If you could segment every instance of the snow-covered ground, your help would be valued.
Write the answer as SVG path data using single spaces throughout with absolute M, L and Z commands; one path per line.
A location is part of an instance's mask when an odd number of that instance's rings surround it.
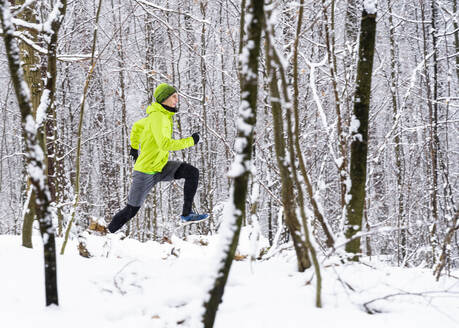
M 68 243 L 65 256 L 58 256 L 59 307 L 45 308 L 41 241 L 39 237 L 34 238 L 35 249 L 22 248 L 20 236 L 1 235 L 0 243 L 0 327 L 10 328 L 41 327 L 91 328 L 187 327 L 195 327 L 199 316 L 204 283 L 209 270 L 215 238 L 194 237 L 185 241 L 173 237 L 172 243 L 140 242 L 130 239 L 120 240 L 114 236 L 108 237 L 88 236 L 88 249 L 95 255 L 89 259 L 78 256 L 75 240 Z M 310 282 L 313 272 L 297 273 L 293 251 L 284 251 L 268 260 L 252 262 L 248 259 L 234 262 L 223 300 L 217 315 L 215 328 L 320 327 L 369 327 L 373 328 L 416 327 L 459 327 L 459 278 L 445 277 L 436 283 L 431 270 L 394 268 L 376 261 L 338 266 L 325 263 L 323 267 L 323 309 L 315 308 L 315 281 Z M 247 233 L 242 232 L 240 254 L 247 253 L 251 245 L 247 241 Z M 377 314 L 367 314 L 363 304 L 379 298 L 367 306 Z

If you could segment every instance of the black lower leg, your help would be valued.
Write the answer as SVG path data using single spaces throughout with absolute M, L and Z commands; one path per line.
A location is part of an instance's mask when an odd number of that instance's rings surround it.
M 175 173 L 174 178 L 177 179 L 185 178 L 184 191 L 184 201 L 182 213 L 183 216 L 186 216 L 190 214 L 194 197 L 198 186 L 199 178 L 199 170 L 193 166 L 186 163 L 182 163 Z
M 140 208 L 141 207 L 135 207 L 128 204 L 128 205 L 117 213 L 116 213 L 112 219 L 112 220 L 108 226 L 108 230 L 112 233 L 116 232 L 117 231 L 127 222 L 133 217 L 134 217 Z

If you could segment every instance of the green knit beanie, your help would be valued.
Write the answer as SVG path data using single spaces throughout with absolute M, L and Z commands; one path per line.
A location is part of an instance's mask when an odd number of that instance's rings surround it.
M 160 103 L 160 104 L 170 96 L 175 93 L 176 93 L 176 89 L 172 86 L 166 83 L 160 83 L 156 88 L 154 92 L 154 95 L 156 102 Z

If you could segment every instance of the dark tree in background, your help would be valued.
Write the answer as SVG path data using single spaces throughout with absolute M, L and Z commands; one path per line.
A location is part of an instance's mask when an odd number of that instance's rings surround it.
M 346 251 L 355 255 L 352 260 L 358 260 L 358 255 L 360 252 L 360 237 L 354 237 L 356 233 L 361 232 L 364 206 L 366 198 L 365 188 L 366 182 L 368 143 L 368 121 L 370 105 L 373 61 L 375 45 L 376 25 L 376 8 L 366 8 L 364 5 L 361 21 L 358 62 L 357 66 L 356 87 L 353 115 L 351 122 L 351 139 L 350 182 L 351 184 L 346 207 L 347 213 L 347 227 L 345 236 L 349 240 L 346 245 Z M 366 4 L 374 2 L 367 1 Z

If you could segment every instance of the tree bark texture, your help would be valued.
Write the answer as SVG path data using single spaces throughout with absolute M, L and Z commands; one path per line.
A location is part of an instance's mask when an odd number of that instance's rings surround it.
M 204 304 L 205 310 L 203 317 L 203 321 L 204 327 L 209 328 L 213 327 L 217 311 L 223 295 L 226 283 L 238 243 L 242 221 L 246 211 L 245 207 L 247 195 L 248 183 L 251 168 L 251 164 L 253 141 L 253 134 L 256 121 L 256 113 L 258 89 L 258 70 L 264 8 L 263 1 L 251 0 L 248 6 L 248 11 L 251 15 L 251 20 L 247 22 L 247 34 L 246 39 L 251 45 L 244 48 L 242 53 L 248 56 L 242 59 L 241 69 L 242 101 L 240 111 L 238 130 L 239 147 L 235 147 L 237 153 L 235 161 L 239 161 L 239 165 L 243 166 L 243 171 L 238 173 L 234 179 L 234 185 L 232 193 L 232 199 L 236 212 L 234 213 L 235 219 L 234 225 L 232 231 L 234 231 L 230 243 L 224 251 L 224 256 L 215 281 L 212 288 L 209 293 L 209 300 Z M 247 126 L 251 126 L 250 132 L 246 130 Z
M 351 130 L 351 150 L 350 173 L 351 186 L 346 206 L 347 218 L 347 225 L 345 235 L 348 240 L 345 248 L 347 252 L 354 254 L 351 260 L 358 260 L 358 255 L 360 252 L 360 237 L 354 236 L 361 231 L 364 205 L 366 196 L 365 191 L 367 163 L 368 141 L 368 121 L 370 105 L 372 72 L 376 30 L 376 13 L 370 14 L 364 9 L 362 13 L 359 46 L 359 54 L 357 67 L 356 88 L 353 115 Z
M 31 94 L 32 114 L 35 119 L 37 109 L 40 103 L 40 100 L 43 88 L 42 78 L 40 68 L 40 55 L 36 52 L 34 48 L 22 41 L 19 42 L 20 56 L 24 73 L 24 77 Z M 32 239 L 33 223 L 36 216 L 34 208 L 35 196 L 32 187 L 32 192 L 28 198 L 27 210 L 25 212 L 23 217 L 22 240 L 22 245 L 29 248 L 33 248 Z M 27 8 L 17 17 L 29 23 L 37 23 L 33 11 L 34 7 L 30 8 Z M 35 42 L 37 41 L 37 32 L 33 30 L 27 30 L 20 26 L 17 31 L 27 32 L 31 40 Z M 30 178 L 28 177 L 26 182 L 27 186 L 27 193 L 29 196 L 29 190 L 31 186 Z M 25 1 L 23 0 L 17 0 L 15 5 L 23 5 Z
M 35 206 L 35 210 L 38 220 L 43 241 L 44 253 L 46 305 L 58 304 L 57 273 L 55 236 L 54 234 L 55 230 L 52 225 L 52 214 L 50 210 L 50 204 L 51 200 L 47 180 L 47 174 L 45 158 L 45 148 L 42 142 L 43 134 L 38 128 L 37 123 L 32 114 L 33 110 L 28 88 L 25 82 L 24 73 L 20 65 L 18 44 L 13 40 L 13 34 L 14 30 L 11 21 L 8 3 L 4 0 L 0 0 L 0 17 L 4 36 L 5 47 L 7 54 L 11 78 L 13 83 L 21 115 L 23 137 L 25 144 L 26 159 L 28 164 L 28 168 L 36 198 Z M 65 14 L 66 8 L 66 1 L 58 2 L 60 16 L 51 22 L 52 29 L 52 33 L 56 33 Z
M 302 272 L 311 267 L 311 261 L 308 252 L 307 246 L 302 237 L 301 225 L 296 214 L 295 197 L 293 197 L 294 187 L 294 183 L 288 162 L 287 153 L 287 145 L 284 136 L 284 123 L 281 102 L 282 97 L 279 89 L 278 82 L 279 78 L 274 65 L 273 51 L 269 36 L 266 38 L 265 49 L 267 71 L 269 75 L 269 85 L 271 97 L 271 108 L 273 119 L 274 141 L 275 150 L 281 183 L 281 195 L 284 212 L 285 222 L 291 235 L 298 262 L 298 270 Z

